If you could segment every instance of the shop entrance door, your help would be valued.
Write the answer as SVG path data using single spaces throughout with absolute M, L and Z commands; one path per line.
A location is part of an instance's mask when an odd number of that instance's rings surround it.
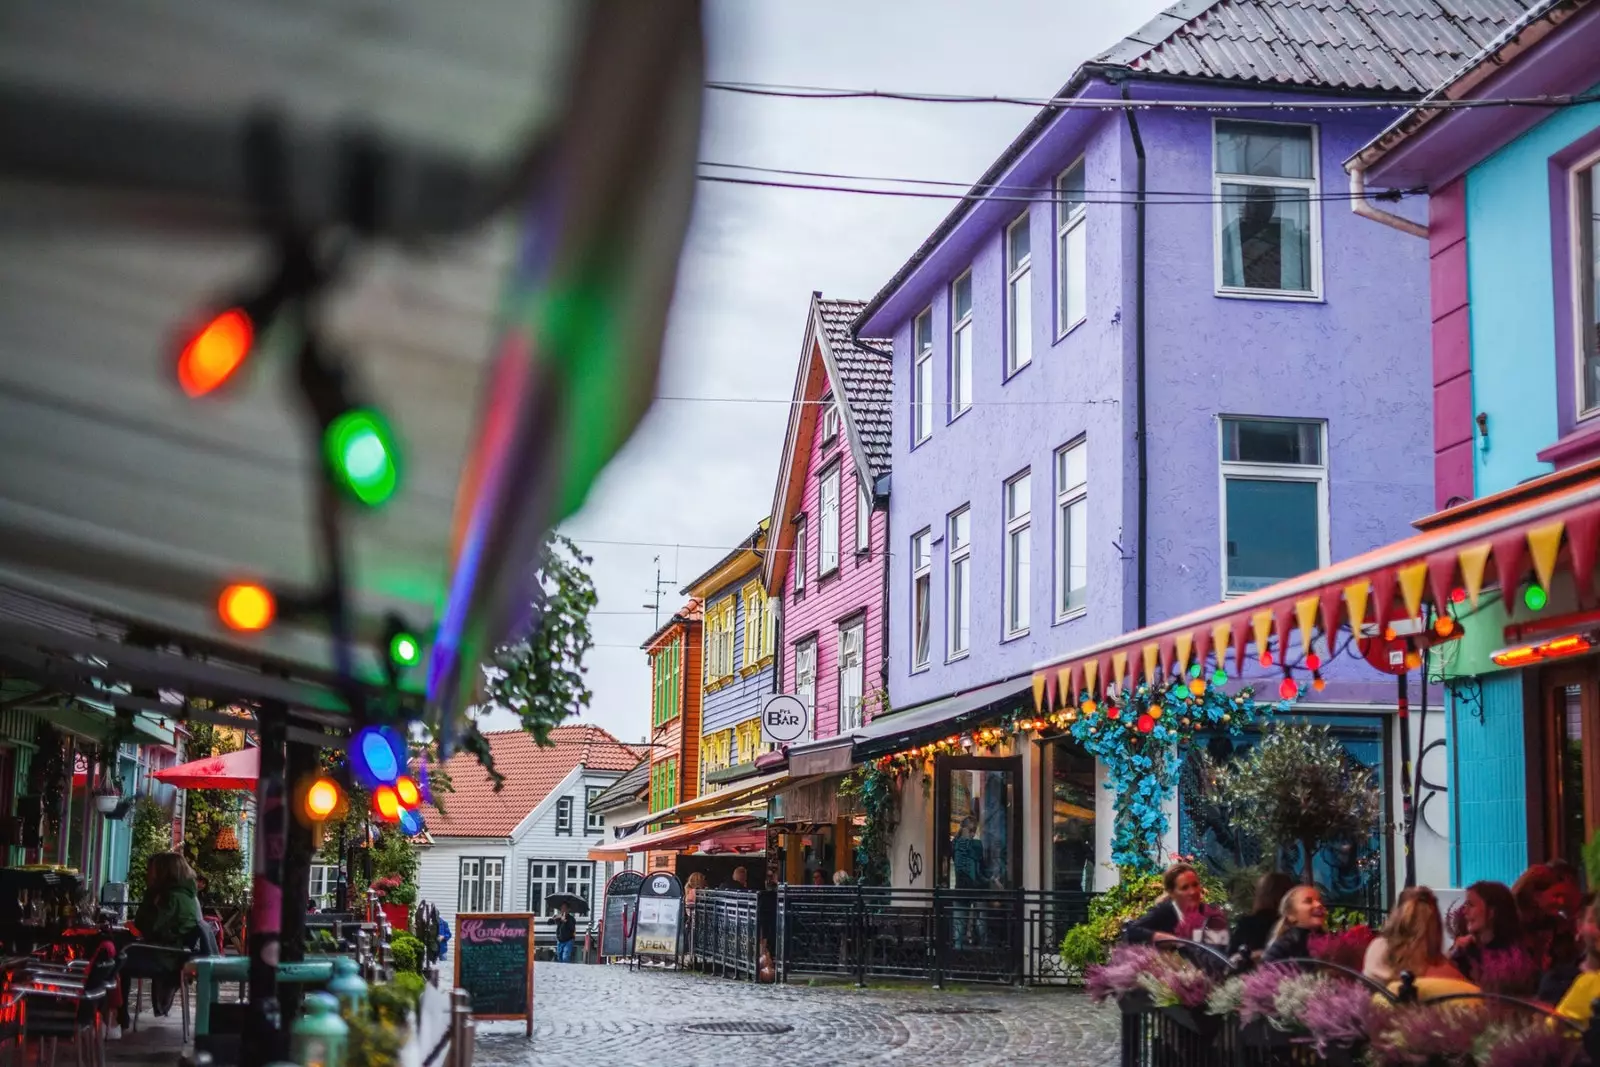
M 937 877 L 934 890 L 937 947 L 942 959 L 941 970 L 952 977 L 984 978 L 1015 973 L 1021 932 L 1020 890 L 1022 886 L 1022 762 L 1020 757 L 962 757 L 936 759 L 935 838 Z
M 1600 686 L 1596 660 L 1542 671 L 1540 711 L 1543 748 L 1544 815 L 1546 855 L 1535 859 L 1563 857 L 1581 871 L 1585 870 L 1580 848 L 1600 827 Z

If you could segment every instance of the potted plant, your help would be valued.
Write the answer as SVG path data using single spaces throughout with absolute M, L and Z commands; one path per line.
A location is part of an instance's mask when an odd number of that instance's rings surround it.
M 94 788 L 93 797 L 96 808 L 102 815 L 111 816 L 123 802 L 121 777 L 113 772 L 102 777 Z

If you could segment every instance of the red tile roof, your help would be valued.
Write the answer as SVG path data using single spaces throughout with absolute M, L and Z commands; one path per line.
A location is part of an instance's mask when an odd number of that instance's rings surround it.
M 599 726 L 576 724 L 555 727 L 551 732 L 551 746 L 541 747 L 522 729 L 486 732 L 496 770 L 505 776 L 505 784 L 497 794 L 490 778 L 471 753 L 458 753 L 444 764 L 454 790 L 439 797 L 444 809 L 427 813 L 428 829 L 433 836 L 507 837 L 576 766 L 582 765 L 591 770 L 625 772 L 633 768 L 640 758 L 638 748 L 624 744 Z

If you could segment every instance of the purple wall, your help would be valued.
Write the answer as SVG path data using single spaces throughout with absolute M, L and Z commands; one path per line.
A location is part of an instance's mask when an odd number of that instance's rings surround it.
M 1012 675 L 1134 627 L 1137 536 L 1134 385 L 1134 213 L 1129 207 L 1089 203 L 1089 319 L 1059 341 L 1054 340 L 1053 212 L 1048 204 L 1032 205 L 1034 358 L 1032 365 L 1003 384 L 1001 222 L 958 229 L 864 331 L 895 336 L 895 421 L 892 511 L 890 698 L 896 709 Z M 1218 415 L 1301 417 L 1327 419 L 1332 561 L 1408 535 L 1409 521 L 1432 510 L 1431 368 L 1427 243 L 1356 217 L 1342 198 L 1313 205 L 1321 214 L 1323 301 L 1222 298 L 1214 294 L 1213 210 L 1211 206 L 1153 205 L 1148 209 L 1149 622 L 1216 602 L 1222 594 Z M 1080 618 L 1054 624 L 1051 564 L 1054 540 L 1053 451 L 1087 433 L 1089 464 L 1089 610 Z M 1045 135 L 1005 181 L 1041 185 L 1084 151 L 1090 192 L 1135 189 L 1135 154 L 1122 119 L 1068 117 Z M 1149 189 L 1211 193 L 1211 116 L 1197 112 L 1139 112 L 1147 152 Z M 1026 466 L 1033 470 L 1032 625 L 1026 637 L 1001 641 L 1002 484 Z M 944 662 L 945 516 L 967 502 L 973 513 L 972 653 L 953 663 Z M 974 271 L 975 364 L 973 409 L 946 426 L 944 377 L 949 339 L 948 285 L 967 264 L 967 246 Z M 1319 175 L 1324 193 L 1344 194 L 1342 161 L 1391 119 L 1391 115 L 1273 112 L 1271 119 L 1319 124 Z M 910 537 L 927 526 L 933 528 L 935 656 L 929 670 L 910 674 Z M 911 317 L 931 300 L 935 319 L 935 428 L 931 441 L 910 449 Z M 1392 701 L 1393 684 L 1355 664 L 1335 672 L 1323 698 Z M 1167 85 L 1157 91 L 1169 98 L 1188 90 Z

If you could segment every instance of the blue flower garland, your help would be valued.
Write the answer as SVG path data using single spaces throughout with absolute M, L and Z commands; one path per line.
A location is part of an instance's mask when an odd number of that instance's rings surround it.
M 1195 669 L 1190 680 L 1155 686 L 1145 683 L 1130 691 L 1111 692 L 1099 703 L 1086 691 L 1079 698 L 1076 717 L 1067 725 L 1072 736 L 1109 769 L 1108 789 L 1114 791 L 1116 816 L 1111 858 L 1117 866 L 1147 872 L 1161 869 L 1161 844 L 1169 826 L 1164 803 L 1174 792 L 1183 759 L 1196 731 L 1223 731 L 1235 735 L 1273 713 L 1289 710 L 1293 703 L 1286 699 L 1269 705 L 1256 702 L 1253 687 L 1246 686 L 1232 697 L 1218 685 L 1207 684 Z

